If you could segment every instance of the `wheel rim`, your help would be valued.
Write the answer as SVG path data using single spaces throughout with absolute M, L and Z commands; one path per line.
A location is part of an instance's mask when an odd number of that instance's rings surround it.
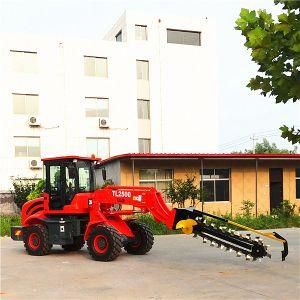
M 105 253 L 108 249 L 109 243 L 107 237 L 103 235 L 97 235 L 94 239 L 94 240 L 93 244 L 95 251 L 101 254 Z
M 39 248 L 40 244 L 40 238 L 38 234 L 36 233 L 32 233 L 29 235 L 28 242 L 31 249 L 36 250 Z

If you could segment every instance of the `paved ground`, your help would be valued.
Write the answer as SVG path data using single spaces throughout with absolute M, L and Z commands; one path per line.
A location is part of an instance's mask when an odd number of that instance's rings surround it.
M 265 259 L 261 262 L 249 262 L 242 258 L 238 258 L 232 253 L 227 253 L 202 243 L 200 239 L 194 239 L 190 236 L 183 235 L 163 236 L 155 236 L 155 246 L 149 254 L 144 256 L 132 256 L 124 252 L 116 261 L 105 263 L 91 260 L 85 248 L 77 253 L 64 253 L 57 245 L 53 250 L 51 255 L 40 257 L 26 255 L 22 243 L 12 241 L 8 238 L 1 238 L 1 293 L 2 299 L 216 299 L 300 299 L 300 229 L 286 229 L 277 231 L 289 240 L 290 252 L 286 262 L 280 262 L 280 248 L 271 243 L 273 252 L 273 260 Z

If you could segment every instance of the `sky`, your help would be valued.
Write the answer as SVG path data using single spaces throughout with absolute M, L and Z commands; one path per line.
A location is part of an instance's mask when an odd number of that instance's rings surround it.
M 216 36 L 217 40 L 217 68 L 218 84 L 216 88 L 218 92 L 219 118 L 219 147 L 219 152 L 229 152 L 237 150 L 251 149 L 254 141 L 250 139 L 254 134 L 255 142 L 261 142 L 265 136 L 270 142 L 275 142 L 278 147 L 293 149 L 292 145 L 280 137 L 279 127 L 283 124 L 300 126 L 300 103 L 275 104 L 274 98 L 264 97 L 255 92 L 251 91 L 246 86 L 250 78 L 256 75 L 257 67 L 251 60 L 250 54 L 243 45 L 244 39 L 238 31 L 234 30 L 235 22 L 242 7 L 253 9 L 265 9 L 275 15 L 280 13 L 280 7 L 274 5 L 273 0 L 137 0 L 62 0 L 58 1 L 42 0 L 37 1 L 29 0 L 0 0 L 0 31 L 5 32 L 29 33 L 55 37 L 60 39 L 67 38 L 81 38 L 102 39 L 106 32 L 121 14 L 126 10 L 133 10 L 158 16 L 171 15 L 214 18 L 217 26 Z

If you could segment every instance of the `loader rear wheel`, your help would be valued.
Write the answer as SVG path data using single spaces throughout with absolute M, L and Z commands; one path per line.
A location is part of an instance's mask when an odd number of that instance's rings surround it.
M 128 253 L 136 255 L 143 255 L 150 251 L 153 245 L 154 241 L 153 233 L 150 229 L 146 224 L 134 221 L 128 224 L 135 236 L 134 241 L 127 243 L 124 248 Z
M 24 235 L 23 239 L 26 250 L 30 255 L 39 256 L 45 255 L 49 254 L 50 251 L 52 246 L 49 242 L 49 236 L 47 228 L 44 225 L 38 224 L 26 228 L 26 230 L 24 230 Z
M 122 246 L 122 240 L 120 234 L 113 228 L 109 226 L 97 226 L 92 230 L 90 235 L 87 241 L 88 250 L 93 259 L 100 261 L 111 261 L 115 259 L 120 255 Z
M 73 244 L 62 245 L 62 248 L 66 251 L 77 251 L 79 250 L 84 246 L 85 242 L 83 238 L 84 237 L 79 236 L 78 237 L 74 237 L 73 240 L 74 241 Z

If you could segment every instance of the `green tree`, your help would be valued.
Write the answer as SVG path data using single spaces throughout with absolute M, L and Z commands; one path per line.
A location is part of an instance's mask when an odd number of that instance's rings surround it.
M 275 5 L 282 5 L 283 12 L 274 20 L 271 14 L 267 13 L 266 10 L 250 11 L 244 8 L 241 9 L 240 16 L 236 21 L 236 29 L 239 30 L 246 39 L 245 45 L 251 52 L 252 59 L 259 67 L 258 72 L 260 73 L 255 78 L 251 78 L 247 86 L 252 90 L 258 90 L 263 96 L 274 96 L 277 103 L 285 103 L 289 101 L 295 102 L 300 100 L 300 9 L 300 1 L 294 1 L 274 0 Z M 294 144 L 300 143 L 300 129 L 284 125 L 280 127 L 282 133 L 282 137 L 287 139 Z
M 279 149 L 275 143 L 270 143 L 265 137 L 261 143 L 256 143 L 255 148 L 255 153 L 260 154 L 293 154 L 297 153 L 297 147 L 295 146 L 293 150 L 283 149 Z M 233 153 L 241 153 L 252 154 L 254 150 L 246 149 L 243 151 L 236 152 L 238 151 L 232 152 Z
M 265 137 L 261 143 L 257 143 L 255 147 L 255 153 L 262 154 L 264 153 L 269 154 L 267 153 L 273 154 L 271 153 L 278 154 L 283 154 L 296 153 L 297 147 L 296 149 L 296 146 L 294 150 L 283 149 L 279 149 L 275 143 L 273 143 L 271 144 Z
M 189 199 L 191 200 L 191 206 L 195 206 L 197 200 L 201 198 L 201 190 L 195 184 L 195 176 L 190 176 L 186 175 L 186 179 L 184 180 L 180 179 L 176 179 L 171 182 L 168 187 L 166 191 L 166 194 L 170 200 L 172 204 L 178 203 L 178 207 L 183 208 L 185 205 L 185 201 Z

